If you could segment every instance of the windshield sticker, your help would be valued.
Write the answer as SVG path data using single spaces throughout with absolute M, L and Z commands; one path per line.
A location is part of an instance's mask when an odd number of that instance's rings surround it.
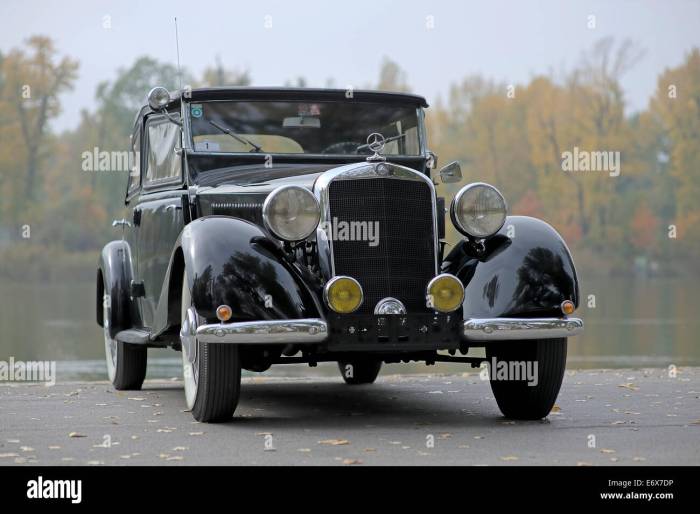
M 191 104 L 191 110 L 190 110 L 192 118 L 201 118 L 203 115 L 203 109 L 202 104 Z
M 195 151 L 207 151 L 216 152 L 220 151 L 220 144 L 215 142 L 208 141 L 200 141 L 195 143 Z M 201 111 L 200 114 L 201 116 Z

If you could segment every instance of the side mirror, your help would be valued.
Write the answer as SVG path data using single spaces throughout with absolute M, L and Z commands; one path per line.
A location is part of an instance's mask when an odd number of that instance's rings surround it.
M 431 151 L 427 151 L 426 165 L 428 169 L 435 169 L 437 166 L 438 159 L 436 155 L 436 154 Z
M 156 87 L 152 88 L 148 94 L 148 103 L 150 108 L 154 111 L 159 111 L 163 109 L 170 101 L 170 93 L 166 88 L 159 86 Z
M 440 178 L 443 183 L 456 183 L 462 181 L 462 173 L 460 164 L 456 160 L 442 168 L 439 172 Z

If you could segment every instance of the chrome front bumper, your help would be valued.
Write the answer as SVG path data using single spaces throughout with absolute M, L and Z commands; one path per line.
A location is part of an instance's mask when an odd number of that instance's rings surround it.
M 204 325 L 197 328 L 196 335 L 198 340 L 205 343 L 258 344 L 314 344 L 324 342 L 328 335 L 327 323 L 321 319 L 301 319 L 297 320 L 281 320 L 240 322 Z
M 464 322 L 463 337 L 469 341 L 501 341 L 516 340 L 562 338 L 574 336 L 583 332 L 583 320 L 576 318 L 487 318 L 483 319 L 469 319 Z
M 325 320 L 313 318 L 309 319 L 241 322 L 203 325 L 196 329 L 197 340 L 206 343 L 255 344 L 316 344 L 324 342 L 328 337 L 328 327 Z M 561 338 L 574 336 L 583 332 L 583 320 L 576 318 L 487 318 L 465 320 L 462 335 L 465 340 L 484 342 L 518 340 Z

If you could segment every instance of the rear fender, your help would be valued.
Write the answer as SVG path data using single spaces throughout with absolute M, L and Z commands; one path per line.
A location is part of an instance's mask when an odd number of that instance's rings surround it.
M 118 240 L 111 242 L 104 246 L 98 262 L 96 289 L 96 320 L 99 326 L 104 326 L 103 311 L 104 302 L 110 302 L 112 317 L 110 325 L 110 333 L 112 337 L 121 330 L 130 328 L 130 304 L 129 289 L 131 281 L 131 266 L 126 264 L 131 263 L 129 247 L 125 241 Z

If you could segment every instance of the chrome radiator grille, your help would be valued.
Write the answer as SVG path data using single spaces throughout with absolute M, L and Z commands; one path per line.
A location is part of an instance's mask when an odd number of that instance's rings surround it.
M 393 297 L 402 301 L 409 312 L 427 312 L 425 295 L 427 283 L 435 276 L 435 236 L 432 189 L 425 181 L 378 177 L 352 180 L 338 180 L 330 183 L 328 196 L 331 221 L 337 232 L 332 243 L 335 275 L 346 275 L 357 279 L 364 289 L 364 300 L 359 313 L 371 314 L 378 301 L 386 297 Z M 350 228 L 354 222 L 357 229 L 348 233 L 355 236 L 359 233 L 375 236 L 373 240 L 347 240 L 340 228 L 344 222 Z M 375 231 L 367 229 L 371 223 Z

